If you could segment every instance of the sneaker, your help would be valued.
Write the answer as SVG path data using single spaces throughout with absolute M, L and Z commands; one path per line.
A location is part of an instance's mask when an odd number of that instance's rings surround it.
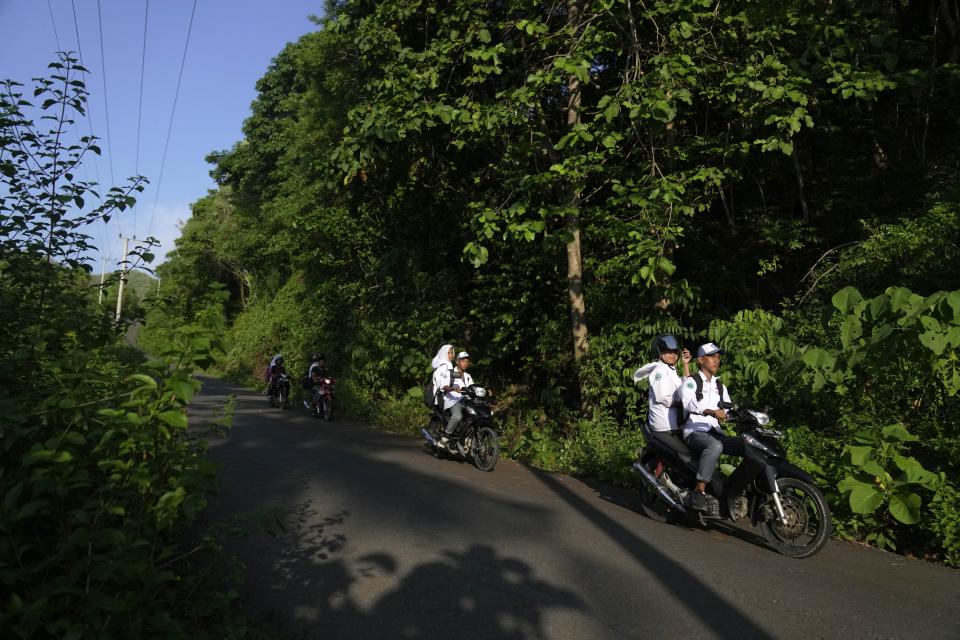
M 440 449 L 447 449 L 449 440 L 448 436 L 443 435 L 437 443 L 437 447 Z
M 688 494 L 689 498 L 689 506 L 696 511 L 704 512 L 708 511 L 707 500 L 705 494 L 695 490 L 693 490 Z
M 303 406 L 307 409 L 309 410 L 311 408 L 309 402 L 306 400 L 303 401 Z

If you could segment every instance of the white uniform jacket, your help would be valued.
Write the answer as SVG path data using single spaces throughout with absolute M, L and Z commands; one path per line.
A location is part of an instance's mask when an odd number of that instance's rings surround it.
M 435 393 L 440 390 L 445 386 L 454 386 L 460 381 L 452 376 L 455 367 L 450 363 L 445 363 L 435 369 L 432 380 Z M 443 397 L 443 410 L 448 409 L 461 400 L 462 394 L 453 392 L 446 392 Z M 464 375 L 469 378 L 469 373 Z M 461 384 L 460 386 L 466 386 Z
M 468 387 L 474 383 L 472 377 L 469 373 L 464 371 L 465 372 L 461 372 L 461 377 L 454 378 L 453 383 L 453 387 L 460 388 Z M 460 401 L 462 397 L 462 394 L 453 392 L 444 395 L 445 405 L 445 409 Z M 448 403 L 448 399 L 453 401 Z
M 701 377 L 702 387 L 702 398 L 699 402 L 696 397 L 696 383 L 693 376 L 684 379 L 681 388 L 680 394 L 683 407 L 688 416 L 683 428 L 683 434 L 686 438 L 691 432 L 707 432 L 714 430 L 719 434 L 724 434 L 717 419 L 711 416 L 702 415 L 704 410 L 718 410 L 720 401 L 730 402 L 730 398 L 727 388 L 723 385 L 723 398 L 719 396 L 717 389 L 717 377 L 708 379 L 701 370 L 695 375 Z
M 678 414 L 678 410 L 672 408 L 679 400 L 679 391 L 681 384 L 681 379 L 675 368 L 661 361 L 655 361 L 637 370 L 634 375 L 634 379 L 638 380 L 645 377 L 649 380 L 648 403 L 648 424 L 653 431 L 662 432 L 675 431 L 680 428 Z

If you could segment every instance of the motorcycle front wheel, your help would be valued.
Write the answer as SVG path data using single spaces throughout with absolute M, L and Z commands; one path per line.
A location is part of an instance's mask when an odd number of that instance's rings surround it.
M 478 429 L 474 436 L 473 448 L 473 458 L 476 467 L 482 471 L 488 472 L 493 470 L 497 463 L 499 456 L 499 443 L 497 434 L 491 427 L 483 427 Z
M 810 557 L 818 552 L 827 544 L 832 528 L 831 513 L 824 497 L 817 488 L 803 481 L 793 478 L 778 478 L 777 483 L 781 494 L 780 498 L 786 520 L 786 524 L 780 522 L 776 517 L 776 512 L 771 498 L 769 505 L 774 514 L 774 518 L 760 522 L 761 529 L 768 542 L 779 552 L 789 557 L 798 558 Z
M 323 401 L 323 412 L 324 420 L 331 421 L 333 416 L 332 398 L 325 398 Z

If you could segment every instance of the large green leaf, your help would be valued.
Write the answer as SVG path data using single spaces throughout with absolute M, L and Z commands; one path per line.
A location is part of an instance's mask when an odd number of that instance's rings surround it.
M 919 437 L 912 434 L 901 424 L 892 424 L 883 428 L 881 432 L 885 440 L 896 442 L 911 442 L 918 441 Z
M 920 511 L 922 502 L 920 496 L 912 492 L 896 492 L 891 497 L 889 505 L 889 511 L 896 519 L 903 523 L 908 525 L 915 524 L 920 521 Z
M 847 448 L 850 454 L 851 461 L 854 465 L 861 466 L 867 461 L 873 458 L 875 449 L 873 446 L 867 445 L 860 446 L 856 445 L 848 445 Z
M 862 483 L 851 490 L 849 500 L 849 504 L 854 512 L 860 514 L 870 514 L 876 511 L 883 503 L 883 495 L 878 487 Z
M 847 286 L 832 296 L 832 304 L 837 310 L 844 314 L 849 314 L 862 299 L 862 296 L 858 290 L 851 286 Z

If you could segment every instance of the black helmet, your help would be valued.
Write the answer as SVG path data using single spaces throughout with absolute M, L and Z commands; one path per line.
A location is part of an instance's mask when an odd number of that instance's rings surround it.
M 651 352 L 654 357 L 659 359 L 664 351 L 679 351 L 681 348 L 680 342 L 674 335 L 661 335 L 654 339 L 651 345 Z

